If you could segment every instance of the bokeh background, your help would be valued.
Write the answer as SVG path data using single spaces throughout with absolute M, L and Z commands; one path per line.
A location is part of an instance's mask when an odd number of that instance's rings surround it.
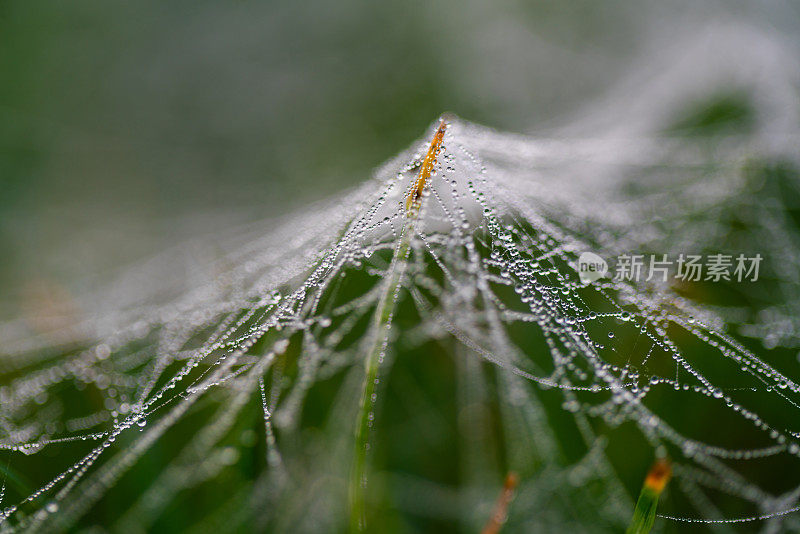
M 531 2 L 518 0 L 433 2 L 279 1 L 56 1 L 2 0 L 0 10 L 0 317 L 17 317 L 30 301 L 57 301 L 99 285 L 119 267 L 150 256 L 172 244 L 247 222 L 280 215 L 367 179 L 373 168 L 408 145 L 444 110 L 504 130 L 534 133 L 546 131 L 588 112 L 631 73 L 632 65 L 657 59 L 662 51 L 720 24 L 753 26 L 796 44 L 800 10 L 795 2 L 660 2 L 616 1 Z

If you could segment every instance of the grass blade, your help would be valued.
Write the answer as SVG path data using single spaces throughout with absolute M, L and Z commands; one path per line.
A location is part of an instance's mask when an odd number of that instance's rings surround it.
M 350 529 L 354 532 L 366 529 L 366 466 L 369 432 L 374 414 L 373 409 L 378 378 L 378 370 L 386 351 L 394 310 L 407 264 L 408 257 L 424 190 L 428 182 L 437 156 L 441 148 L 444 134 L 447 124 L 442 120 L 434 136 L 427 154 L 422 163 L 418 177 L 406 200 L 406 220 L 394 251 L 385 290 L 382 294 L 377 306 L 374 319 L 374 339 L 365 360 L 366 369 L 364 387 L 360 402 L 360 407 L 355 438 L 354 462 L 350 483 Z
M 632 520 L 625 534 L 646 534 L 650 532 L 654 522 L 659 497 L 669 480 L 671 475 L 671 468 L 669 462 L 665 459 L 659 459 L 652 466 L 646 478 L 636 504 Z

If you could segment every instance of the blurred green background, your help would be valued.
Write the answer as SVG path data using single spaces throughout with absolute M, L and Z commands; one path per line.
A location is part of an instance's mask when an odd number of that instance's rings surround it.
M 797 4 L 778 2 L 527 2 L 516 0 L 488 2 L 223 1 L 59 1 L 1 0 L 0 5 L 0 285 L 0 317 L 15 317 L 32 285 L 55 283 L 70 292 L 83 292 L 119 266 L 153 254 L 186 238 L 283 213 L 365 180 L 373 168 L 411 143 L 440 112 L 448 110 L 470 120 L 513 131 L 539 132 L 579 115 L 628 71 L 631 61 L 676 40 L 677 36 L 698 34 L 711 22 L 744 20 L 790 36 L 797 26 Z

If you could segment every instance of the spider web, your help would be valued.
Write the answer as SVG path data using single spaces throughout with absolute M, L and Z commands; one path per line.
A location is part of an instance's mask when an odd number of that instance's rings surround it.
M 378 335 L 387 344 L 371 406 L 369 487 L 384 493 L 402 514 L 450 522 L 475 531 L 487 517 L 503 471 L 520 472 L 521 486 L 506 528 L 617 531 L 626 525 L 641 476 L 655 456 L 669 456 L 674 470 L 659 529 L 679 528 L 682 520 L 727 530 L 755 524 L 767 531 L 799 529 L 800 429 L 795 422 L 798 406 L 797 361 L 780 351 L 795 347 L 798 244 L 786 191 L 797 191 L 784 134 L 695 139 L 618 130 L 604 136 L 529 138 L 504 134 L 452 117 L 412 235 L 389 330 L 379 332 L 372 319 L 399 262 L 391 258 L 408 222 L 404 205 L 424 154 L 428 136 L 378 170 L 374 179 L 279 225 L 243 227 L 218 240 L 222 251 L 211 258 L 183 249 L 133 269 L 110 289 L 84 298 L 83 307 L 95 312 L 61 330 L 34 336 L 20 323 L 6 325 L 0 394 L 0 425 L 6 466 L 0 499 L 4 530 L 52 530 L 97 523 L 128 531 L 147 530 L 192 496 L 205 504 L 187 523 L 198 531 L 252 527 L 280 531 L 335 531 L 346 525 L 346 487 L 366 349 Z M 744 303 L 729 304 L 707 297 L 715 288 L 606 278 L 584 285 L 574 267 L 586 250 L 608 259 L 627 252 L 760 252 L 770 260 L 763 285 L 777 295 L 770 313 L 748 317 Z M 391 440 L 419 432 L 421 443 L 441 429 L 459 449 L 456 479 L 403 469 Z M 448 362 L 443 379 L 425 380 L 442 361 Z M 102 503 L 119 514 L 91 519 Z M 133 487 L 121 506 L 111 495 Z M 439 410 L 447 392 L 457 408 Z M 777 331 L 769 326 L 776 314 L 785 320 Z M 736 216 L 754 224 L 734 225 Z

